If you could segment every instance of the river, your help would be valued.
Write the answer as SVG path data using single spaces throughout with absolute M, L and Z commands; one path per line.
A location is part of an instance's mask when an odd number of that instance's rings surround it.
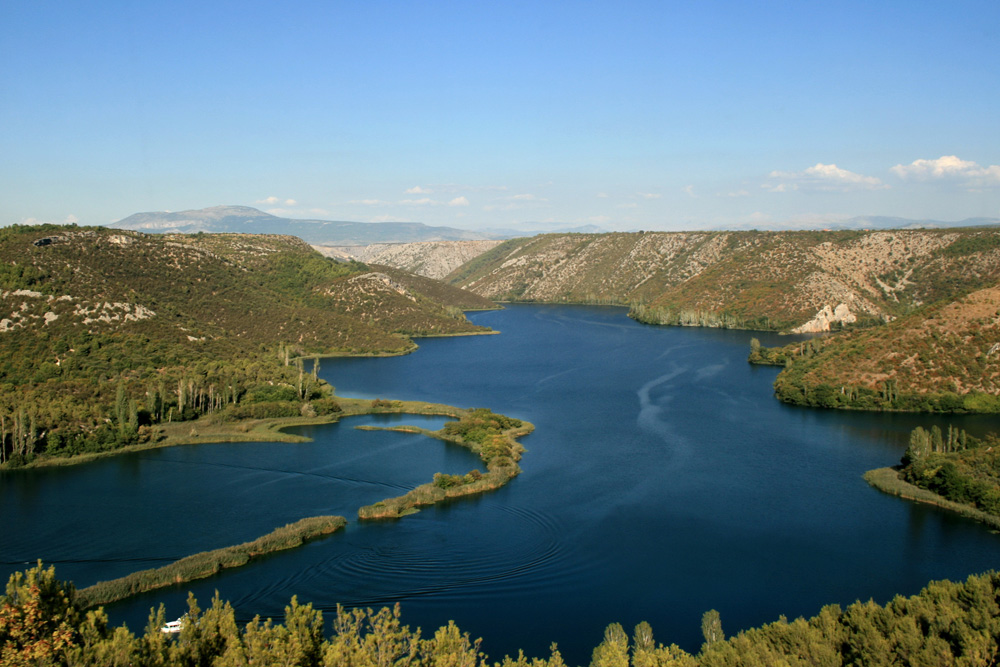
M 10 472 L 0 476 L 0 566 L 4 575 L 40 558 L 81 587 L 193 553 L 251 539 L 303 516 L 342 513 L 352 523 L 336 535 L 200 582 L 118 603 L 108 610 L 112 619 L 140 631 L 151 607 L 163 602 L 171 619 L 181 614 L 188 589 L 206 606 L 215 590 L 234 604 L 239 619 L 280 615 L 292 595 L 331 612 L 338 604 L 376 607 L 400 601 L 404 622 L 428 632 L 452 619 L 477 638 L 493 660 L 521 649 L 542 656 L 555 641 L 571 664 L 586 664 L 609 622 L 651 622 L 656 640 L 698 650 L 702 612 L 717 609 L 727 634 L 785 616 L 814 615 L 823 605 L 914 594 L 931 579 L 959 578 L 997 566 L 1000 538 L 975 522 L 881 494 L 864 484 L 864 471 L 898 462 L 913 426 L 950 422 L 925 416 L 836 412 L 789 407 L 774 400 L 771 385 L 778 370 L 746 364 L 751 335 L 770 345 L 788 341 L 775 335 L 737 331 L 650 327 L 632 322 L 620 308 L 519 305 L 469 316 L 501 335 L 419 340 L 420 350 L 401 358 L 323 359 L 320 372 L 342 395 L 418 400 L 489 409 L 534 422 L 519 477 L 497 492 L 432 508 L 393 523 L 357 524 L 356 508 L 430 480 L 433 472 L 465 473 L 478 461 L 465 450 L 415 435 L 353 429 L 359 423 L 387 423 L 370 417 L 303 430 L 314 442 L 198 445 L 155 450 L 68 468 Z M 953 418 L 949 421 L 977 434 L 993 425 L 994 417 Z M 441 421 L 402 417 L 388 420 L 437 427 Z

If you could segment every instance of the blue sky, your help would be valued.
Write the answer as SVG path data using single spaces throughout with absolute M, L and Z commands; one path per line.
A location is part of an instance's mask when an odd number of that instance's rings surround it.
M 881 215 L 948 220 L 1000 215 L 1000 2 L 496 2 L 87 2 L 8 0 L 0 4 L 0 224 L 39 221 L 105 224 L 139 211 L 180 210 L 223 204 L 251 205 L 287 217 L 371 221 L 413 221 L 470 228 L 509 227 L 531 222 L 563 226 L 596 224 L 608 229 L 680 229 Z

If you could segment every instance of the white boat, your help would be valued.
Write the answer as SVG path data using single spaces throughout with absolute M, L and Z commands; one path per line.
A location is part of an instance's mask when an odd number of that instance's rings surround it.
M 174 621 L 168 622 L 161 628 L 161 633 L 174 634 L 178 633 L 181 631 L 183 623 L 183 618 L 180 618 Z

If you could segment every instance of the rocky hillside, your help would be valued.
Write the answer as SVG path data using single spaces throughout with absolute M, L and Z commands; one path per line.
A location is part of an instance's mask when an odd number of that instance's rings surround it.
M 878 328 L 846 332 L 836 336 L 796 343 L 777 350 L 765 350 L 763 357 L 784 363 L 786 367 L 775 382 L 776 395 L 786 402 L 823 407 L 954 412 L 1000 412 L 1000 286 L 995 285 L 971 293 L 952 301 L 926 307 Z
M 316 250 L 327 256 L 350 258 L 367 263 L 392 266 L 419 275 L 440 280 L 463 264 L 502 243 L 498 240 L 471 240 L 469 241 L 432 241 L 412 243 L 379 243 L 363 246 L 315 246 Z
M 447 281 L 494 300 L 609 303 L 633 306 L 633 316 L 651 323 L 720 326 L 812 332 L 889 321 L 922 306 L 1000 281 L 1000 231 L 993 228 L 905 231 L 632 233 L 546 235 L 503 242 L 452 272 Z
M 296 237 L 247 235 L 151 235 L 130 231 L 96 228 L 15 226 L 0 230 L 0 457 L 50 451 L 95 451 L 135 440 L 139 426 L 163 420 L 188 418 L 247 400 L 308 400 L 316 386 L 287 362 L 302 354 L 399 354 L 414 348 L 408 336 L 476 333 L 484 330 L 466 321 L 462 308 L 490 306 L 489 302 L 452 287 L 394 270 L 374 269 L 359 263 L 344 264 L 322 257 Z
M 22 228 L 9 230 L 0 244 L 0 260 L 21 278 L 8 281 L 8 286 L 43 294 L 35 301 L 19 295 L 19 289 L 6 290 L 6 327 L 27 327 L 40 323 L 50 331 L 68 326 L 115 327 L 135 321 L 148 320 L 146 327 L 168 337 L 216 340 L 239 338 L 254 343 L 288 342 L 306 353 L 361 353 L 403 351 L 411 344 L 398 334 L 471 333 L 477 328 L 447 312 L 446 306 L 461 306 L 466 302 L 460 289 L 440 290 L 438 303 L 360 264 L 343 265 L 321 257 L 300 239 L 288 236 L 240 235 L 148 235 L 135 232 L 100 229 L 49 229 Z

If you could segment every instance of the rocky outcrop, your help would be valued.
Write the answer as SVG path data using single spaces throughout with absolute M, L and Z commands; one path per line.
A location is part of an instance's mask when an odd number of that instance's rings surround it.
M 500 244 L 498 240 L 474 240 L 472 241 L 436 241 L 409 243 L 384 243 L 361 246 L 313 246 L 316 250 L 327 256 L 344 259 L 349 258 L 366 263 L 390 266 L 430 278 L 442 279 L 463 264 Z
M 842 303 L 833 308 L 828 305 L 823 307 L 816 315 L 813 319 L 798 327 L 792 329 L 792 333 L 816 333 L 831 331 L 831 325 L 836 323 L 842 325 L 851 324 L 857 321 L 857 317 L 851 312 L 847 304 Z

